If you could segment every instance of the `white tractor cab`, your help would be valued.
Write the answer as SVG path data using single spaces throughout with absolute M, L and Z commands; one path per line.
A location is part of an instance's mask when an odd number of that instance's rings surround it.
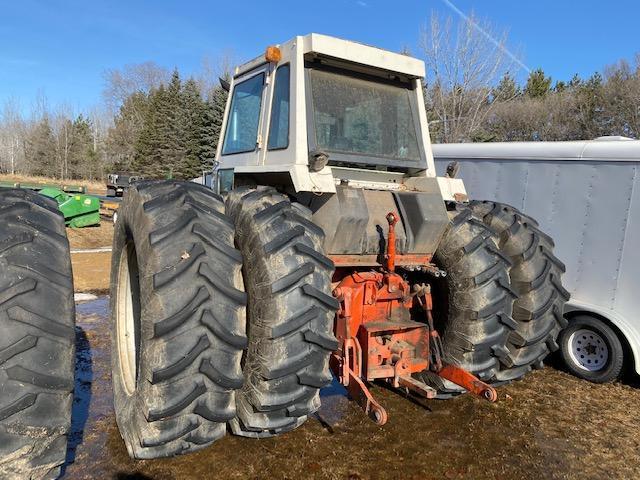
M 446 201 L 466 200 L 466 193 L 461 179 L 436 177 L 423 95 L 424 62 L 408 56 L 353 42 L 316 34 L 310 34 L 267 49 L 265 54 L 237 67 L 234 72 L 217 154 L 218 168 L 218 191 L 226 192 L 239 185 L 274 185 L 311 207 L 317 214 L 314 220 L 324 227 L 328 242 L 336 226 L 347 217 L 361 227 L 375 223 L 387 214 L 381 202 L 394 209 L 393 195 L 378 195 L 376 191 L 397 191 L 398 205 L 403 206 L 402 192 L 412 191 L 423 192 Z M 378 253 L 378 241 L 373 240 L 374 251 L 365 252 L 342 248 L 327 253 Z M 444 203 L 440 201 L 440 230 L 446 222 Z M 311 206 L 328 202 L 331 212 Z M 436 234 L 430 240 L 431 253 L 440 236 Z M 365 218 L 377 211 L 381 217 L 369 222 Z M 355 238 L 345 238 L 354 248 L 358 243 Z M 353 234 L 362 234 L 364 229 L 356 229 Z M 356 189 L 344 195 L 345 188 Z M 401 237 L 406 234 L 401 225 Z M 371 233 L 378 238 L 375 228 Z

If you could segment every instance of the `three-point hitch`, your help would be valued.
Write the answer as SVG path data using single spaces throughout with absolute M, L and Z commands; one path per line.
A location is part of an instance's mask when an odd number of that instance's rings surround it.
M 387 421 L 387 412 L 372 396 L 366 382 L 383 379 L 394 387 L 407 389 L 422 397 L 431 398 L 436 397 L 437 391 L 412 375 L 426 369 L 489 401 L 497 400 L 496 390 L 462 368 L 443 362 L 442 344 L 433 322 L 432 310 L 433 306 L 430 286 L 414 284 L 412 288 L 408 281 L 396 272 L 396 244 L 395 226 L 398 220 L 397 215 L 391 212 L 386 217 L 389 227 L 386 251 L 382 263 L 383 267 L 377 270 L 352 272 L 341 279 L 333 292 L 340 304 L 335 322 L 335 333 L 339 343 L 338 349 L 331 357 L 332 370 L 346 388 L 351 396 L 377 424 L 382 425 Z M 429 259 L 428 263 L 419 266 L 424 270 L 440 275 L 444 274 Z M 424 311 L 425 318 L 420 321 L 411 320 L 411 309 Z

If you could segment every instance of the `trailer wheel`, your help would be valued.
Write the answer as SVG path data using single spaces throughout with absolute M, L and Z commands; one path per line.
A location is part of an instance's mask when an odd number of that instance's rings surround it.
M 234 227 L 225 214 L 222 199 L 207 188 L 188 182 L 160 181 L 139 183 L 130 188 L 119 210 L 119 219 L 115 226 L 111 281 L 112 371 L 116 419 L 130 456 L 142 459 L 164 457 L 198 450 L 225 435 L 227 421 L 235 416 L 235 392 L 242 384 L 240 361 L 246 344 L 245 327 L 245 295 L 242 282 L 240 253 L 234 248 Z
M 56 478 L 65 460 L 73 397 L 75 352 L 75 310 L 69 246 L 66 235 L 64 220 L 54 201 L 27 190 L 3 190 L 0 195 L 0 478 Z
M 496 378 L 501 381 L 510 381 L 521 377 L 533 368 L 540 368 L 544 359 L 549 353 L 558 349 L 557 341 L 560 330 L 568 324 L 563 315 L 563 308 L 570 295 L 562 285 L 562 275 L 565 271 L 565 266 L 553 253 L 554 243 L 552 239 L 538 228 L 538 223 L 513 207 L 496 202 L 474 201 L 469 205 L 475 215 L 495 232 L 495 238 L 502 253 L 511 259 L 512 265 L 509 271 L 512 287 L 518 295 L 513 307 L 512 317 L 518 325 L 510 335 L 508 345 L 509 354 L 503 359 L 502 367 Z
M 333 380 L 328 365 L 329 354 L 338 347 L 333 332 L 333 320 L 338 304 L 331 294 L 331 279 L 334 269 L 333 263 L 323 254 L 322 245 L 324 232 L 310 221 L 311 213 L 304 207 L 290 202 L 288 198 L 269 186 L 255 189 L 244 188 L 232 191 L 227 198 L 227 211 L 234 220 L 236 227 L 236 240 L 245 260 L 243 272 L 245 285 L 248 296 L 247 327 L 249 345 L 243 360 L 245 384 L 237 396 L 237 417 L 229 424 L 234 434 L 255 437 L 273 436 L 293 429 L 302 424 L 320 405 L 319 390 Z
M 433 288 L 435 325 L 442 338 L 445 361 L 466 369 L 485 381 L 495 381 L 500 369 L 500 364 L 509 353 L 506 347 L 507 339 L 517 325 L 510 315 L 515 294 L 511 288 L 508 275 L 509 261 L 498 249 L 492 237 L 493 233 L 487 226 L 473 216 L 470 208 L 460 205 L 456 211 L 450 213 L 452 220 L 439 245 L 434 257 L 434 262 L 447 272 L 447 276 L 431 282 Z M 459 387 L 426 371 L 418 374 L 423 380 L 436 388 L 442 397 L 461 392 Z
M 606 383 L 616 380 L 620 375 L 624 362 L 624 351 L 618 335 L 606 324 L 598 318 L 585 315 L 580 315 L 573 318 L 565 329 L 561 332 L 559 341 L 561 358 L 569 372 L 578 377 L 596 383 Z
M 107 188 L 106 196 L 109 197 L 116 197 L 116 189 L 114 188 Z

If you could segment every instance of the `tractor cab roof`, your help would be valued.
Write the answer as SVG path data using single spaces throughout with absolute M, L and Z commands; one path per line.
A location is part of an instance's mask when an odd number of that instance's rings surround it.
M 356 42 L 337 38 L 315 33 L 311 33 L 303 36 L 297 36 L 290 40 L 276 46 L 283 52 L 295 52 L 306 59 L 320 57 L 348 63 L 357 70 L 359 65 L 369 70 L 373 68 L 383 72 L 398 74 L 412 79 L 425 77 L 425 66 L 423 61 L 412 57 Z M 261 55 L 235 68 L 233 74 L 239 76 L 267 62 L 265 56 Z

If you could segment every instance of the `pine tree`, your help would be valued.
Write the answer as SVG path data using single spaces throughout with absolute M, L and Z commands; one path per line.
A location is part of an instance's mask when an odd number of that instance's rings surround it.
M 109 130 L 107 138 L 107 145 L 112 156 L 111 160 L 113 164 L 114 171 L 128 171 L 133 169 L 133 165 L 140 134 L 144 127 L 150 100 L 148 95 L 143 92 L 136 92 L 126 98 L 114 119 L 114 125 Z
M 218 113 L 213 103 L 209 102 L 204 102 L 202 108 L 202 122 L 199 141 L 201 166 L 202 170 L 210 172 L 213 168 L 216 155 L 216 151 L 220 128 L 221 123 L 218 119 Z
M 32 166 L 31 170 L 33 174 L 53 177 L 58 176 L 55 160 L 56 154 L 56 144 L 55 140 L 48 116 L 46 113 L 36 125 L 27 142 L 28 155 L 27 155 Z
M 559 93 L 563 92 L 566 90 L 567 86 L 566 82 L 562 81 L 557 81 L 553 89 L 554 92 Z
M 517 84 L 512 76 L 507 71 L 504 75 L 497 86 L 493 89 L 492 93 L 493 101 L 508 101 L 513 99 L 520 95 L 521 93 L 520 87 Z
M 181 96 L 182 90 L 182 84 L 179 76 L 179 72 L 175 68 L 170 82 L 166 89 L 166 93 L 162 98 L 160 105 L 160 114 L 158 127 L 162 137 L 160 144 L 160 149 L 165 166 L 168 170 L 165 168 L 165 177 L 167 173 L 178 178 L 184 178 L 181 173 L 183 160 L 186 152 L 186 148 L 184 126 L 185 122 Z
M 204 122 L 204 105 L 197 84 L 194 79 L 189 79 L 183 86 L 181 94 L 181 115 L 182 129 L 184 137 L 184 155 L 178 169 L 177 174 L 180 178 L 191 179 L 201 174 L 203 166 L 202 151 L 202 134 Z
M 79 115 L 74 121 L 71 126 L 71 139 L 68 156 L 68 175 L 72 178 L 85 178 L 94 179 L 97 175 L 96 155 L 93 148 L 93 142 L 91 134 L 91 124 L 83 115 Z
M 224 118 L 224 114 L 228 96 L 228 92 L 220 87 L 214 89 L 209 101 L 212 125 L 212 137 L 213 141 L 211 147 L 215 153 L 217 150 L 218 142 L 223 140 L 220 139 L 222 126 Z
M 137 139 L 135 147 L 135 155 L 132 164 L 132 169 L 134 172 L 150 178 L 162 177 L 164 156 L 161 151 L 162 134 L 161 129 L 161 120 L 163 105 L 165 101 L 166 93 L 165 87 L 162 84 L 159 88 L 150 92 L 148 100 L 148 107 L 143 118 L 142 124 L 143 126 Z
M 582 133 L 582 139 L 592 139 L 607 133 L 607 125 L 611 119 L 606 116 L 603 80 L 599 73 L 595 73 L 587 80 L 579 84 L 576 89 L 576 97 L 578 113 L 577 117 Z
M 181 169 L 181 163 L 185 154 L 184 121 L 182 117 L 181 86 L 179 75 L 176 69 L 168 86 L 161 85 L 158 89 L 152 90 L 149 96 L 149 103 L 143 122 L 143 126 L 136 144 L 133 168 L 135 172 L 151 178 L 164 178 L 176 175 Z
M 550 77 L 545 76 L 543 69 L 538 69 L 531 72 L 527 80 L 524 92 L 529 98 L 540 98 L 545 96 L 551 91 L 551 83 L 552 81 Z
M 574 89 L 580 86 L 582 82 L 581 78 L 577 75 L 579 74 L 574 74 L 574 75 L 568 84 L 569 88 Z

